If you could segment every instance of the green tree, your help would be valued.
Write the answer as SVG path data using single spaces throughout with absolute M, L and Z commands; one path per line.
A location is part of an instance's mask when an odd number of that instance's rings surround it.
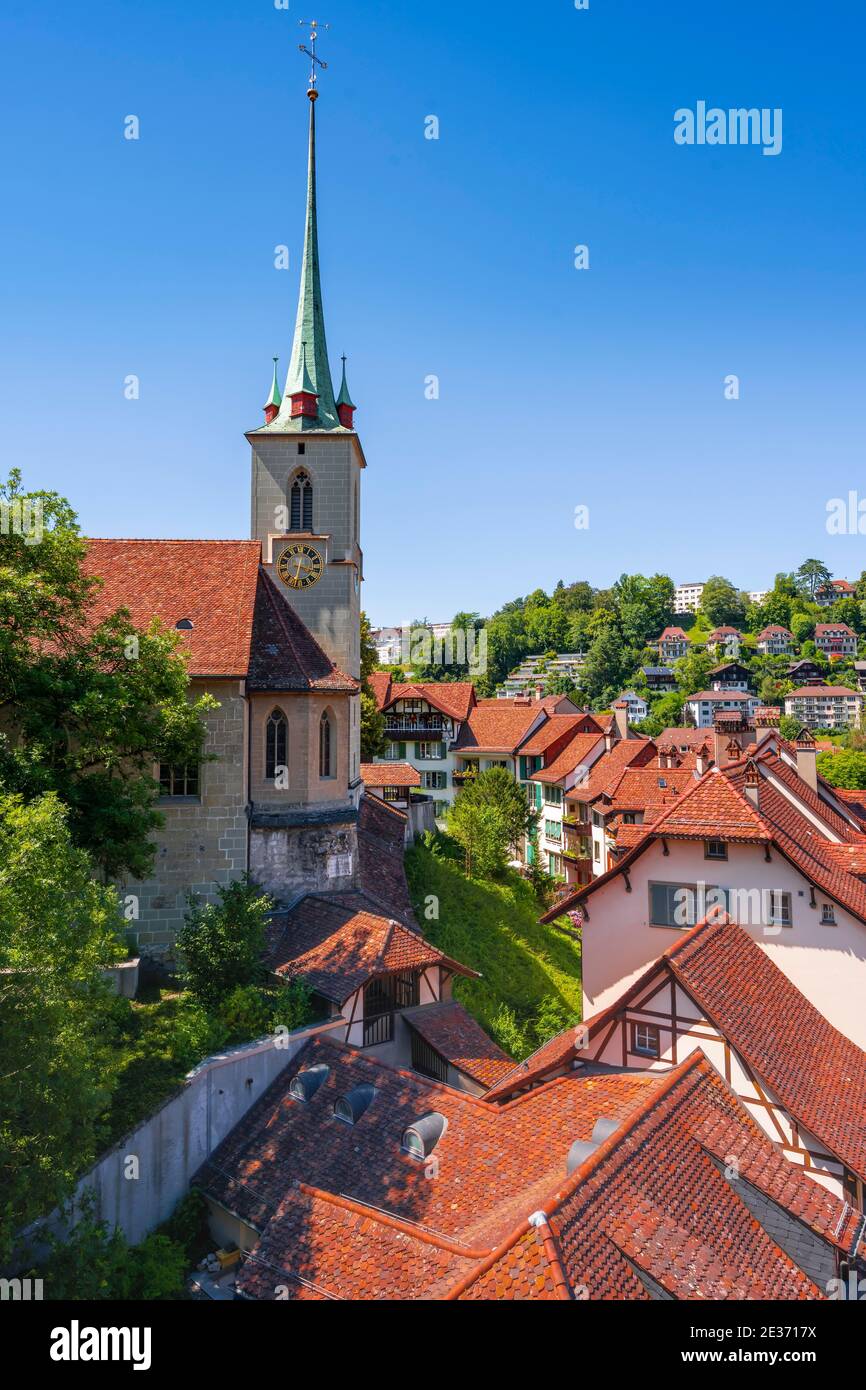
M 683 694 L 675 691 L 659 697 L 653 704 L 650 712 L 640 726 L 641 735 L 654 738 L 666 728 L 671 727 L 681 727 L 683 723 Z
M 17 471 L 0 488 L 0 501 L 42 506 L 43 539 L 29 546 L 21 535 L 0 533 L 0 706 L 9 738 L 0 740 L 0 787 L 30 800 L 54 791 L 69 808 L 69 827 L 76 842 L 90 852 L 107 877 L 148 876 L 155 848 L 148 838 L 164 821 L 154 805 L 159 788 L 151 773 L 155 762 L 184 763 L 199 760 L 204 735 L 203 714 L 217 704 L 209 695 L 190 702 L 181 635 L 153 624 L 146 632 L 137 631 L 123 609 L 96 623 L 93 607 L 100 584 L 84 571 L 86 547 L 69 503 L 53 492 L 23 493 Z
M 621 688 L 625 677 L 635 664 L 633 651 L 624 648 L 622 638 L 613 625 L 608 624 L 603 627 L 590 646 L 581 675 L 582 686 L 594 703 L 614 698 Z
M 815 559 L 807 559 L 797 570 L 795 576 L 800 591 L 806 593 L 810 599 L 814 601 L 816 593 L 828 587 L 832 581 L 832 575 L 829 569 L 821 562 Z
M 833 786 L 845 789 L 856 790 L 866 789 L 866 752 L 849 750 L 833 753 L 819 753 L 817 760 L 818 770 L 822 777 Z
M 509 854 L 518 852 L 524 836 L 532 836 L 538 824 L 538 813 L 528 802 L 524 791 L 505 768 L 491 768 L 481 773 L 465 785 L 458 794 L 448 816 L 448 830 L 464 848 L 468 873 L 475 872 L 484 876 L 500 871 L 504 867 Z
M 715 657 L 706 652 L 698 651 L 691 645 L 685 656 L 674 662 L 674 668 L 678 687 L 683 696 L 696 693 L 707 688 L 709 681 L 709 673 L 718 664 Z
M 90 857 L 72 844 L 66 811 L 55 794 L 48 794 L 27 805 L 20 796 L 0 795 L 0 1143 L 0 1264 L 8 1257 L 15 1231 L 64 1200 L 81 1170 L 96 1156 L 99 1134 L 98 1123 L 111 1097 L 105 1078 L 109 1071 L 104 1032 L 114 1002 L 100 972 L 124 956 L 123 923 L 116 891 L 95 882 Z
M 800 644 L 813 637 L 815 628 L 815 619 L 809 613 L 797 612 L 792 615 L 788 625 L 797 643 Z
M 192 897 L 177 942 L 184 978 L 191 991 L 206 1009 L 215 1009 L 238 986 L 261 984 L 264 976 L 263 960 L 266 924 L 273 903 L 246 876 L 223 886 L 217 886 L 218 901 L 206 904 Z
M 385 752 L 386 740 L 384 715 L 379 711 L 368 678 L 377 667 L 377 652 L 372 640 L 370 621 L 363 611 L 360 620 L 360 655 L 361 677 L 360 712 L 360 740 L 362 761 L 371 762 Z
M 705 584 L 701 599 L 701 610 L 713 626 L 730 625 L 741 627 L 744 625 L 748 598 L 726 578 L 719 576 L 712 576 Z

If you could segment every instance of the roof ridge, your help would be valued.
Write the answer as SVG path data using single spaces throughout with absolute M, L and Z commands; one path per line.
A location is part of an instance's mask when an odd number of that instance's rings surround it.
M 487 1251 L 465 1246 L 449 1237 L 432 1232 L 429 1228 L 405 1218 L 398 1217 L 385 1210 L 360 1201 L 342 1193 L 335 1194 L 299 1180 L 294 1185 L 294 1189 L 341 1208 L 358 1214 L 378 1224 L 390 1226 L 427 1244 L 468 1259 L 486 1257 Z

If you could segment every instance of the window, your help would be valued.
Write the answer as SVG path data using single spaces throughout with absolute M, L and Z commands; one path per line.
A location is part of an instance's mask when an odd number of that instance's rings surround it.
M 311 480 L 305 471 L 301 471 L 295 476 L 290 493 L 290 531 L 313 531 L 313 492 Z
M 160 764 L 159 774 L 160 794 L 166 797 L 199 797 L 199 764 L 172 765 Z
M 792 926 L 792 901 L 790 892 L 784 892 L 772 890 L 768 893 L 769 907 L 769 918 L 768 925 L 779 925 L 788 927 Z
M 287 750 L 288 728 L 287 719 L 280 709 L 275 709 L 269 716 L 266 727 L 266 744 L 265 775 L 267 780 L 276 780 L 277 770 L 287 767 Z
M 561 861 L 560 856 L 552 852 L 548 852 L 548 861 L 549 873 L 552 875 L 558 875 L 561 871 Z
M 435 742 L 420 742 L 416 744 L 416 755 L 419 760 L 442 760 L 446 755 L 446 751 L 443 743 Z
M 421 776 L 421 781 L 422 789 L 427 790 L 440 790 L 445 789 L 447 782 L 447 774 L 443 771 L 422 771 Z
M 596 862 L 600 862 L 601 856 L 601 848 L 599 840 L 593 840 L 593 860 Z
M 544 824 L 545 832 L 545 836 L 549 839 L 557 841 L 561 840 L 562 834 L 561 824 L 554 820 L 546 819 Z
M 821 923 L 827 925 L 836 925 L 834 905 L 828 902 L 823 902 L 821 912 Z
M 632 1026 L 632 1044 L 631 1051 L 637 1055 L 655 1058 L 660 1057 L 660 1032 L 658 1026 L 650 1024 L 634 1022 Z
M 552 785 L 544 784 L 544 799 L 547 804 L 558 806 L 562 804 L 562 789 Z
M 320 777 L 324 779 L 333 777 L 332 733 L 331 721 L 327 712 L 321 716 L 319 736 L 319 755 Z
M 728 856 L 726 843 L 717 839 L 712 839 L 705 842 L 705 858 L 709 859 L 726 860 Z
M 400 761 L 405 760 L 406 754 L 406 744 L 399 742 L 391 742 L 387 745 L 384 757 L 387 760 L 395 760 Z
M 689 928 L 702 920 L 711 909 L 718 907 L 725 911 L 730 911 L 730 891 L 710 884 L 701 884 L 699 888 L 694 884 L 665 883 L 651 882 L 649 886 L 649 922 L 651 926 Z
M 408 789 L 392 786 L 387 786 L 383 788 L 383 799 L 387 802 L 396 802 L 406 800 L 408 795 Z
M 193 622 L 187 618 L 182 618 L 175 624 L 176 630 L 186 631 L 193 630 L 194 626 Z

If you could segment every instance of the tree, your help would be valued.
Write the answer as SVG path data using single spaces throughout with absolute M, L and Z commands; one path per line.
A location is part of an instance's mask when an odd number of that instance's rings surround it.
M 100 972 L 126 955 L 121 912 L 116 891 L 95 881 L 90 857 L 71 843 L 67 812 L 54 793 L 26 804 L 20 796 L 0 795 L 0 1149 L 0 1265 L 8 1257 L 15 1231 L 60 1203 L 97 1151 L 99 1119 L 108 1105 L 106 1034 L 114 1002 Z
M 607 624 L 591 643 L 581 675 L 582 685 L 591 699 L 596 702 L 614 698 L 621 687 L 626 673 L 634 667 L 634 653 L 624 648 L 621 637 L 614 627 Z
M 613 606 L 624 641 L 627 645 L 640 648 L 649 640 L 657 637 L 672 617 L 674 597 L 674 583 L 666 576 L 657 574 L 649 578 L 639 574 L 632 575 L 622 574 L 612 589 Z
M 667 727 L 681 727 L 683 723 L 683 695 L 676 691 L 661 696 L 655 701 L 649 714 L 645 720 L 641 722 L 640 729 L 641 736 L 656 737 Z
M 832 575 L 829 569 L 821 562 L 815 559 L 807 559 L 798 569 L 795 574 L 796 581 L 801 592 L 805 592 L 812 601 L 814 602 L 816 593 L 829 587 L 832 582 Z
M 448 816 L 448 830 L 463 846 L 466 857 L 467 873 L 471 873 L 473 862 L 477 872 L 487 876 L 504 868 L 509 852 L 517 853 L 525 836 L 531 837 L 537 827 L 538 813 L 528 802 L 524 791 L 504 768 L 491 768 L 481 773 L 465 785 L 458 794 Z
M 846 750 L 833 753 L 826 752 L 818 754 L 817 765 L 820 775 L 833 786 L 853 790 L 866 789 L 866 752 Z
M 706 689 L 709 682 L 709 673 L 717 664 L 715 657 L 690 647 L 685 656 L 677 660 L 674 665 L 678 688 L 682 696 L 689 695 Z
M 257 985 L 265 978 L 262 962 L 265 946 L 265 928 L 272 901 L 245 876 L 217 889 L 218 902 L 205 904 L 192 897 L 177 942 L 184 978 L 189 988 L 206 1009 L 214 1009 L 238 986 Z
M 727 625 L 740 626 L 744 624 L 748 599 L 728 580 L 720 576 L 712 576 L 705 584 L 701 599 L 701 608 L 706 617 L 713 626 Z
M 808 613 L 798 612 L 792 614 L 788 625 L 797 643 L 800 644 L 813 637 L 815 628 L 815 619 Z
M 386 740 L 384 716 L 379 710 L 369 682 L 369 677 L 377 666 L 377 652 L 372 640 L 370 621 L 363 611 L 360 616 L 360 658 L 361 680 L 360 709 L 360 740 L 362 761 L 371 762 L 385 752 Z
M 145 632 L 137 631 L 123 609 L 96 623 L 92 609 L 101 583 L 84 572 L 86 548 L 69 502 L 52 492 L 22 493 L 19 474 L 14 471 L 0 492 L 7 505 L 40 504 L 44 529 L 39 544 L 28 545 L 20 534 L 0 532 L 0 706 L 10 738 L 0 738 L 0 788 L 31 800 L 54 791 L 69 809 L 68 825 L 75 842 L 88 850 L 108 877 L 149 875 L 155 849 L 148 836 L 164 822 L 154 803 L 160 789 L 152 774 L 154 762 L 185 763 L 199 760 L 204 736 L 203 714 L 217 705 L 209 695 L 190 702 L 181 635 L 154 624 Z

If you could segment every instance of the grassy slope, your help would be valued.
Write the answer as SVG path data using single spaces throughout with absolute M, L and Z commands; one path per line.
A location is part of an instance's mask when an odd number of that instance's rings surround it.
M 561 1027 L 579 1017 L 581 1001 L 580 944 L 552 927 L 537 923 L 541 907 L 530 885 L 512 870 L 500 883 L 466 879 L 459 860 L 451 856 L 440 858 L 418 844 L 406 853 L 406 872 L 418 920 L 430 940 L 455 959 L 483 973 L 480 980 L 455 979 L 454 993 L 491 1036 L 513 1054 L 526 1053 L 558 1029 L 528 1027 L 525 1047 L 514 1046 L 511 1038 L 504 1037 L 497 1016 L 502 1004 L 513 1010 L 520 1024 L 535 1018 L 541 1005 L 561 1014 Z M 439 906 L 439 919 L 428 920 L 425 911 L 426 895 L 436 895 Z

